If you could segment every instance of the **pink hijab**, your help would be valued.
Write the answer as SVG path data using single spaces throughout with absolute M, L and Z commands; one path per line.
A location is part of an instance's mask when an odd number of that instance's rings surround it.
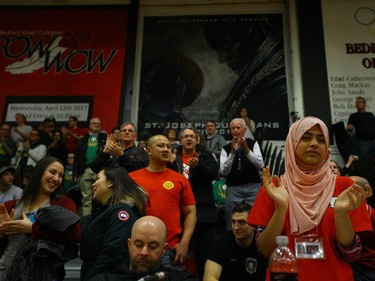
M 285 185 L 289 195 L 289 210 L 290 216 L 291 234 L 298 235 L 310 230 L 318 226 L 328 206 L 335 188 L 335 178 L 329 167 L 330 158 L 331 152 L 329 148 L 329 134 L 328 129 L 323 121 L 315 117 L 306 117 L 291 125 L 286 141 L 285 164 L 285 173 L 281 178 L 281 182 Z M 297 145 L 304 133 L 311 129 L 314 125 L 319 125 L 323 133 L 327 147 L 327 153 L 325 160 L 315 166 L 309 166 L 302 163 L 295 157 L 295 152 Z

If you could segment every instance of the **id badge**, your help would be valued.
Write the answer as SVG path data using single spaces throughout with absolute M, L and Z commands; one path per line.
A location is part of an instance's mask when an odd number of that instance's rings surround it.
M 325 259 L 325 253 L 323 241 L 323 238 L 315 235 L 311 236 L 304 236 L 296 237 L 295 240 L 295 248 L 296 258 L 299 259 Z

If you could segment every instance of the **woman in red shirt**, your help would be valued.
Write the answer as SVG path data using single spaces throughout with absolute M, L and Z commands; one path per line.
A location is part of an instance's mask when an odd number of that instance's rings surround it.
M 257 242 L 261 253 L 268 257 L 276 247 L 276 235 L 287 235 L 289 239 L 289 248 L 296 249 L 295 254 L 299 260 L 298 281 L 311 281 L 315 280 L 334 281 L 353 281 L 353 274 L 349 264 L 360 257 L 362 248 L 360 235 L 371 234 L 372 226 L 366 211 L 365 200 L 372 189 L 367 185 L 363 188 L 353 183 L 351 179 L 334 175 L 329 168 L 330 156 L 328 127 L 321 120 L 315 117 L 306 117 L 291 125 L 286 141 L 285 160 L 285 174 L 280 177 L 274 176 L 272 180 L 268 168 L 263 170 L 263 184 L 252 209 L 248 222 L 258 228 Z M 316 249 L 311 253 L 306 250 Z

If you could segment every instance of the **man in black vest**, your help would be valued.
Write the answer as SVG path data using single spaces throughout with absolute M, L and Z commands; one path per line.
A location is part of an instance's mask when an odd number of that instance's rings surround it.
M 244 136 L 246 129 L 246 124 L 244 120 L 240 118 L 235 118 L 230 123 L 230 129 L 233 138 L 231 142 L 224 146 L 221 152 L 220 159 L 220 172 L 222 177 L 226 178 L 226 194 L 225 211 L 226 229 L 231 231 L 231 211 L 235 205 L 237 205 L 245 200 L 248 204 L 253 205 L 255 199 L 261 186 L 260 175 L 259 170 L 263 168 L 264 165 L 260 147 L 256 141 L 249 139 L 245 139 Z

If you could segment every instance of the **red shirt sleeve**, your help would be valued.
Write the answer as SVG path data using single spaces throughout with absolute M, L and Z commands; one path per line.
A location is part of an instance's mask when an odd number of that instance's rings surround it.
M 262 226 L 266 226 L 269 222 L 272 216 L 275 211 L 275 205 L 272 199 L 267 195 L 266 191 L 263 186 L 262 186 L 257 196 L 248 218 L 248 224 L 252 225 L 253 227 Z

